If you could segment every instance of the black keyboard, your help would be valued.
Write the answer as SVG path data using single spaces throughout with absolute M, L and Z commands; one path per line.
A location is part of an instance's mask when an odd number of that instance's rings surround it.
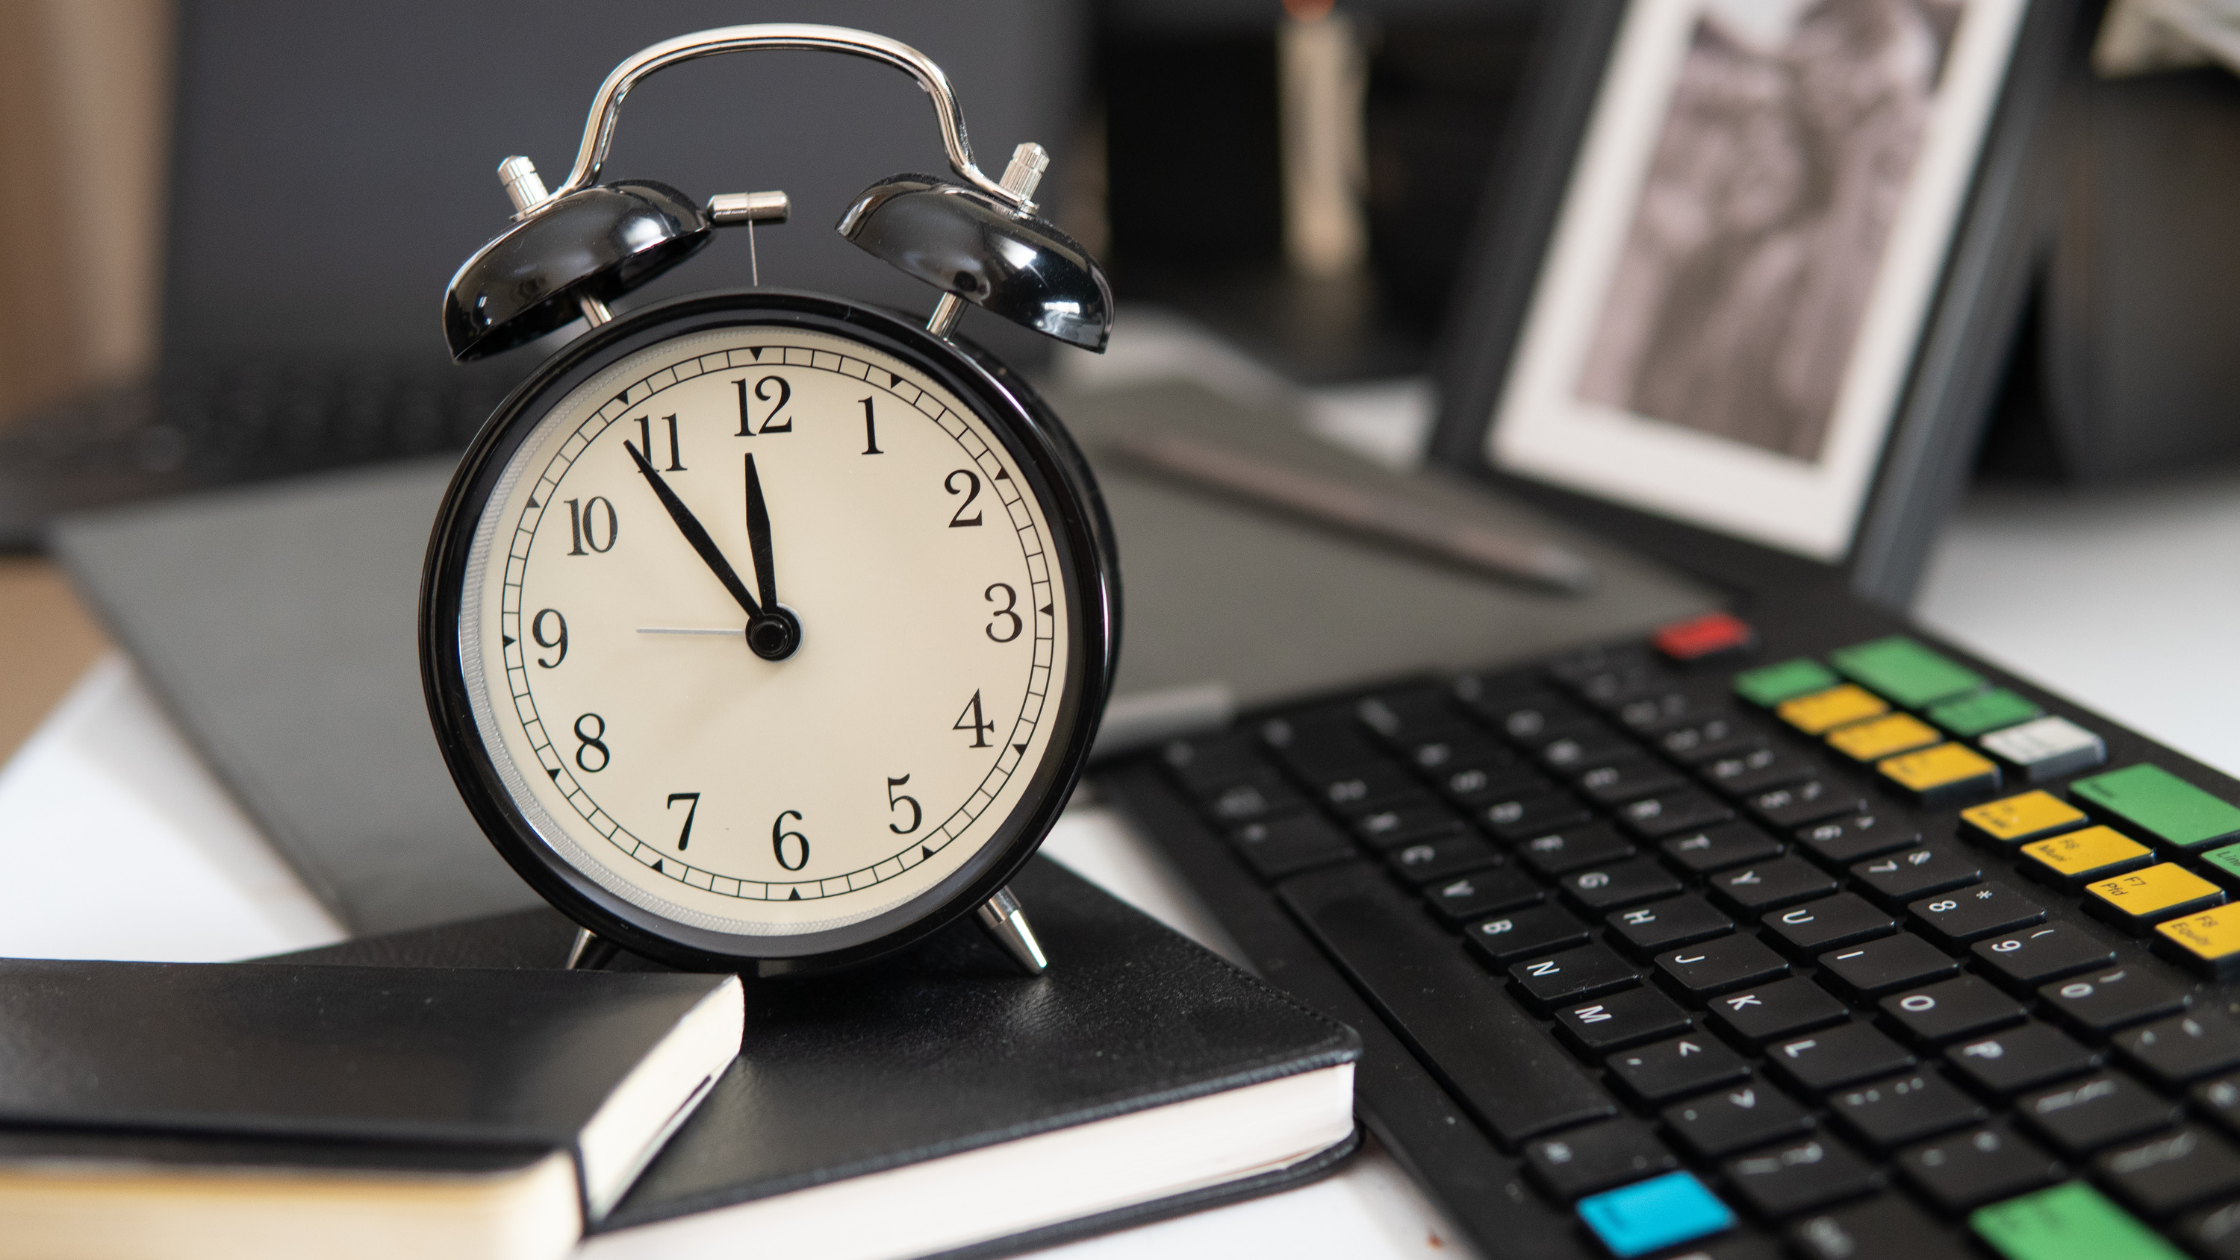
M 0 550 L 33 549 L 50 519 L 65 513 L 154 497 L 380 462 L 457 453 L 466 445 L 510 387 L 512 369 L 435 369 L 328 360 L 258 361 L 168 368 L 152 382 L 122 387 L 18 420 L 0 429 Z
M 1408 682 L 1267 712 L 1106 769 L 1099 787 L 1165 849 L 1263 976 L 1362 1032 L 1367 1050 L 1356 1084 L 1362 1118 L 1488 1257 L 1651 1256 L 2061 1260 L 2240 1255 L 2240 905 L 2240 784 L 1863 609 L 1817 606 L 1750 626 L 1722 613 L 1525 668 Z

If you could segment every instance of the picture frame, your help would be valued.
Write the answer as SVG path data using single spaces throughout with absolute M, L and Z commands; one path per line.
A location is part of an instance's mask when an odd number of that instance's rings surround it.
M 1498 170 L 1441 357 L 1441 409 L 1433 463 L 1494 481 L 1714 578 L 1736 568 L 1839 576 L 1864 597 L 1895 606 L 1912 593 L 1933 529 L 1957 496 L 2026 302 L 2040 218 L 2031 195 L 2035 139 L 2063 70 L 2077 59 L 2078 5 L 2068 0 L 1580 0 L 1553 19 L 1524 127 Z

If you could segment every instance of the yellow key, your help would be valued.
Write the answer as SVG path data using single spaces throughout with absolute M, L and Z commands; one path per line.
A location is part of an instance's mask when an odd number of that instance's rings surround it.
M 1895 713 L 1840 728 L 1827 736 L 1826 743 L 1857 761 L 1875 761 L 1900 753 L 1938 743 L 1943 737 L 1937 729 L 1907 714 Z
M 1962 828 L 1978 838 L 1998 843 L 2011 844 L 2034 839 L 2081 825 L 2087 817 L 2078 809 L 2042 790 L 2036 790 L 1969 808 L 1960 813 Z
M 2064 886 L 2097 877 L 2105 878 L 2149 863 L 2153 851 L 2107 826 L 2093 826 L 2022 845 L 2021 852 L 2032 862 L 2031 873 Z
M 1888 704 L 1878 696 L 1854 684 L 1843 684 L 1832 688 L 1784 701 L 1775 710 L 1782 719 L 1807 734 L 1821 735 L 1839 726 L 1883 714 L 1889 710 Z
M 1952 803 L 1978 793 L 1996 790 L 1999 785 L 1998 765 L 1962 744 L 1950 743 L 1881 761 L 1876 767 L 1884 777 L 1915 796 L 1924 805 L 1933 807 Z
M 2228 975 L 2240 967 L 2240 909 L 2224 906 L 2157 924 L 2156 931 L 2179 948 L 2181 956 L 2216 975 Z
M 2089 884 L 2087 907 L 2128 926 L 2137 927 L 2223 903 L 2226 897 L 2222 889 L 2176 864 L 2164 863 Z

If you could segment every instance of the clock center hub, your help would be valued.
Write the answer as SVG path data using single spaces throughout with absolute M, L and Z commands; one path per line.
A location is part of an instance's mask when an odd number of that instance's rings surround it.
M 783 606 L 777 606 L 749 621 L 745 629 L 745 638 L 751 650 L 760 658 L 771 661 L 785 660 L 798 650 L 802 635 L 800 622 L 792 610 Z

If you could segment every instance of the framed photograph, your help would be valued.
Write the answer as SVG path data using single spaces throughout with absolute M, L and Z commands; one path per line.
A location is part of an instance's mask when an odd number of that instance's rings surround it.
M 1500 313 L 1499 275 L 1488 277 L 1495 313 L 1461 321 L 1461 389 L 1451 388 L 1440 439 L 1451 457 L 1463 432 L 1489 468 L 1836 566 L 1850 557 L 1972 215 L 2012 215 L 2010 205 L 1984 206 L 1979 177 L 2003 107 L 2032 0 L 1634 0 L 1610 10 L 1602 57 L 1549 219 L 1526 265 L 1514 230 L 1493 270 L 1507 270 L 1517 300 Z M 2010 335 L 2023 286 L 2007 274 L 2005 333 L 1973 311 L 1976 357 L 2005 356 L 1981 338 Z

